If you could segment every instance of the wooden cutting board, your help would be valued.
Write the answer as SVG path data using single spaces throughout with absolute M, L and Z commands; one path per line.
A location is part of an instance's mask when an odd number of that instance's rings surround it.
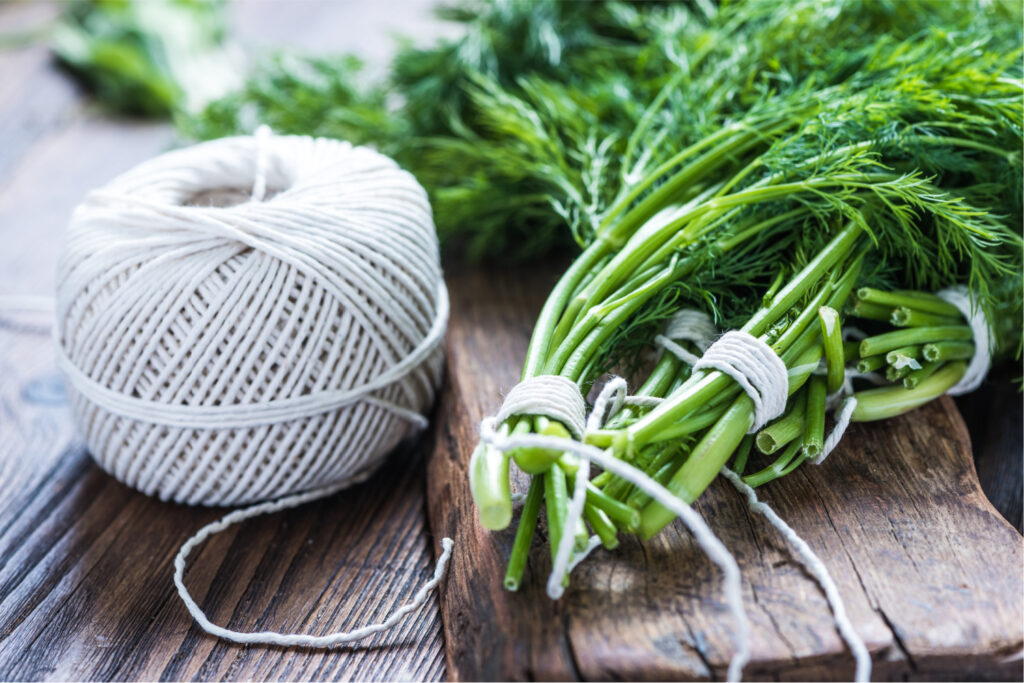
M 733 649 L 732 624 L 724 604 L 719 573 L 677 522 L 646 544 L 627 537 L 616 551 L 597 550 L 573 573 L 571 587 L 558 603 L 548 600 L 543 586 L 550 563 L 546 544 L 535 543 L 521 591 L 510 594 L 500 585 L 515 530 L 489 534 L 478 524 L 468 488 L 467 467 L 481 418 L 494 413 L 519 376 L 532 324 L 558 270 L 449 272 L 453 312 L 448 335 L 449 366 L 428 473 L 428 509 L 436 544 L 443 535 L 455 538 L 455 556 L 441 594 L 448 676 L 453 680 L 599 679 L 700 680 L 722 678 Z M 874 654 L 874 679 L 1021 679 L 1024 620 L 1021 535 L 996 512 L 979 488 L 964 424 L 951 399 L 945 398 L 906 416 L 881 423 L 852 426 L 838 450 L 820 467 L 804 466 L 787 478 L 764 487 L 758 492 L 820 555 L 835 579 L 857 631 Z M 750 512 L 734 489 L 718 480 L 696 504 L 696 508 L 738 560 L 744 576 L 744 602 L 753 626 L 753 655 L 744 677 L 764 679 L 850 679 L 854 664 L 833 627 L 826 600 L 771 527 Z M 525 491 L 525 478 L 513 484 Z

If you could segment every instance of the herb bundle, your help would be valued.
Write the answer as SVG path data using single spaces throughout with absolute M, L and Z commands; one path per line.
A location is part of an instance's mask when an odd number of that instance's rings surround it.
M 723 326 L 739 328 L 769 344 L 790 371 L 789 402 L 782 416 L 748 437 L 756 406 L 733 378 L 718 370 L 692 371 L 687 364 L 665 353 L 636 392 L 661 402 L 655 407 L 627 407 L 580 438 L 636 465 L 687 503 L 699 496 L 727 462 L 743 473 L 752 445 L 775 458 L 746 479 L 760 485 L 820 456 L 825 442 L 826 397 L 842 388 L 848 358 L 865 372 L 882 369 L 892 386 L 854 393 L 850 420 L 863 421 L 896 415 L 943 394 L 963 379 L 973 337 L 961 311 L 931 293 L 957 283 L 966 283 L 989 320 L 1007 309 L 1019 321 L 1021 258 L 1020 216 L 1021 114 L 1019 48 L 966 28 L 958 33 L 929 28 L 900 41 L 884 35 L 867 44 L 825 41 L 818 56 L 830 67 L 803 74 L 798 58 L 785 87 L 750 87 L 744 97 L 715 97 L 713 87 L 700 90 L 719 109 L 703 108 L 711 132 L 680 131 L 677 94 L 699 80 L 700 70 L 678 71 L 638 117 L 630 135 L 579 144 L 592 178 L 597 169 L 619 179 L 586 196 L 564 193 L 553 205 L 587 246 L 553 290 L 536 325 L 522 378 L 559 374 L 586 389 L 613 364 L 652 346 L 665 321 L 685 306 L 711 309 Z M 512 463 L 533 476 L 506 576 L 507 587 L 517 587 L 541 505 L 545 506 L 553 556 L 566 533 L 577 536 L 577 552 L 586 549 L 583 522 L 567 518 L 567 495 L 578 467 L 573 456 L 555 449 L 525 447 L 506 452 L 483 444 L 474 455 L 472 486 L 484 526 L 503 529 L 512 519 L 507 472 Z M 624 480 L 605 472 L 589 484 L 582 519 L 609 548 L 621 529 L 651 537 L 675 515 Z M 508 144 L 564 129 L 546 120 L 525 78 L 518 102 L 491 109 L 506 118 L 522 114 Z M 530 434 L 574 438 L 569 428 L 546 415 L 526 413 L 506 418 L 499 433 L 512 438 Z M 844 344 L 840 325 L 847 314 L 906 329 L 874 333 L 854 348 Z M 631 152 L 654 137 L 667 156 L 634 162 Z M 1020 326 L 995 336 L 1001 350 L 1019 353 Z M 698 140 L 682 147 L 662 144 L 675 135 Z M 813 373 L 824 356 L 829 375 Z

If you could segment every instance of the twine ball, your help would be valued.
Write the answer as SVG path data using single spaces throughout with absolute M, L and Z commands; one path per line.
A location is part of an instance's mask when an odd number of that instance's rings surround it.
M 121 482 L 162 499 L 191 504 L 239 505 L 329 486 L 340 487 L 366 477 L 401 440 L 423 426 L 440 381 L 448 302 L 440 268 L 437 238 L 425 192 L 411 175 L 381 154 L 340 141 L 297 136 L 258 135 L 222 139 L 167 153 L 136 167 L 90 195 L 73 213 L 58 267 L 56 342 L 78 428 L 97 463 Z

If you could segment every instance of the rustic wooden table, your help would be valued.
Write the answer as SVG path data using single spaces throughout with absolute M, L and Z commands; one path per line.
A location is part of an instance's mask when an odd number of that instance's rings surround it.
M 178 546 L 196 529 L 223 513 L 162 503 L 127 489 L 98 469 L 75 437 L 43 319 L 0 319 L 0 680 L 221 679 L 442 679 L 445 675 L 445 644 L 437 598 L 397 629 L 360 645 L 324 653 L 234 646 L 210 638 L 193 624 L 170 585 L 171 561 Z M 407 597 L 432 572 L 433 542 L 427 519 L 423 445 L 414 444 L 395 454 L 371 482 L 318 503 L 236 527 L 207 543 L 195 557 L 186 581 L 216 622 L 243 629 L 291 629 L 321 634 L 376 620 Z M 38 294 L 52 291 L 55 256 L 70 210 L 87 190 L 174 143 L 169 125 L 111 118 L 96 108 L 52 63 L 46 49 L 38 44 L 0 52 L 0 294 Z M 387 51 L 378 38 L 389 27 L 409 33 L 437 27 L 423 20 L 423 0 L 393 10 L 353 3 L 293 2 L 286 13 L 274 3 L 247 2 L 236 18 L 242 34 L 264 44 L 300 43 L 308 49 L 357 50 L 383 60 Z M 1020 529 L 1021 438 L 1019 397 L 1005 381 L 959 403 L 972 431 L 981 484 L 1002 513 Z M 0 3 L 0 34 L 37 25 L 56 11 L 47 4 Z M 533 288 L 514 304 L 527 321 L 539 290 Z M 465 663 L 465 643 L 448 642 L 448 663 Z M 450 437 L 454 418 L 439 417 L 438 441 Z M 452 285 L 471 286 L 473 273 L 460 273 Z M 547 669 L 560 675 L 593 675 L 594 671 Z M 451 622 L 445 632 L 458 633 L 459 624 Z M 448 604 L 448 617 L 460 606 Z

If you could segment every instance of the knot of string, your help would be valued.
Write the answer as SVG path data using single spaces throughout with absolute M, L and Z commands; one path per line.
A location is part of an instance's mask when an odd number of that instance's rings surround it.
M 703 353 L 709 348 L 718 334 L 718 330 L 710 316 L 704 312 L 696 309 L 683 309 L 671 317 L 666 325 L 664 333 L 656 336 L 654 342 L 689 365 L 694 365 L 699 361 L 699 357 L 682 347 L 678 342 L 683 341 L 690 341 Z
M 992 340 L 989 323 L 979 302 L 973 302 L 967 288 L 962 285 L 938 291 L 937 295 L 957 308 L 968 322 L 971 329 L 975 349 L 964 375 L 958 383 L 948 390 L 947 394 L 955 396 L 971 392 L 978 388 L 986 377 L 991 365 Z
M 694 372 L 703 369 L 714 369 L 720 371 L 734 379 L 751 399 L 754 405 L 754 419 L 748 433 L 754 433 L 770 421 L 784 412 L 788 394 L 788 371 L 782 360 L 766 343 L 743 331 L 733 330 L 726 333 L 713 343 L 693 367 Z

